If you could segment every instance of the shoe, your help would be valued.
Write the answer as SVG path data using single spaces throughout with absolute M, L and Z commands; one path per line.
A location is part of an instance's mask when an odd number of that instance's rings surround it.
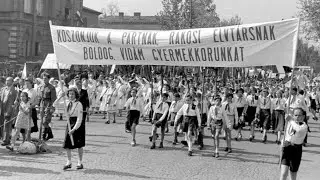
M 179 140 L 175 139 L 174 138 L 173 145 L 176 145 L 178 141 Z
M 232 149 L 230 148 L 229 147 L 227 152 L 229 153 L 232 153 Z
M 152 142 L 153 136 L 149 136 L 149 141 Z
M 188 151 L 188 156 L 192 156 L 192 151 Z
M 83 164 L 79 164 L 81 165 L 77 165 L 76 168 L 78 170 L 83 169 Z
M 134 139 L 131 143 L 131 145 L 133 148 L 136 144 L 136 141 Z
M 187 141 L 181 141 L 181 144 L 185 145 L 183 146 L 188 146 L 188 145 Z
M 116 123 L 115 119 L 113 122 L 114 123 Z
M 11 146 L 7 145 L 6 148 L 7 149 L 13 152 L 14 150 L 15 149 Z
M 215 153 L 215 158 L 219 158 L 219 153 Z
M 205 147 L 203 145 L 199 145 L 198 149 L 201 150 Z
M 72 164 L 68 164 L 70 165 L 65 165 L 63 168 L 63 170 L 71 169 L 72 168 Z
M 267 140 L 267 136 L 264 136 L 263 139 L 262 143 L 263 142 L 264 144 Z
M 110 124 L 110 121 L 106 121 L 105 124 Z
M 131 131 L 126 129 L 125 132 L 127 133 L 131 133 Z
M 2 146 L 6 146 L 11 144 L 7 142 L 4 142 L 0 145 Z
M 227 146 L 224 151 L 227 152 L 228 152 L 229 148 Z
M 150 148 L 151 149 L 155 149 L 155 144 L 154 142 Z
M 106 119 L 106 117 L 101 118 L 104 119 Z
M 250 134 L 249 141 L 251 142 L 255 137 L 251 135 Z
M 163 148 L 163 142 L 160 142 L 159 148 Z

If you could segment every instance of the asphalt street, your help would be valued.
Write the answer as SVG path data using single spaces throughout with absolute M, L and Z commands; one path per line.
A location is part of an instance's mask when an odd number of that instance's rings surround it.
M 77 158 L 77 151 L 73 151 L 73 155 L 72 159 L 73 165 L 72 169 L 68 171 L 63 171 L 62 168 L 66 161 L 66 153 L 62 146 L 66 125 L 66 121 L 59 121 L 57 117 L 53 119 L 53 127 L 54 139 L 47 141 L 52 153 L 47 153 L 32 155 L 24 155 L 14 152 L 10 152 L 4 147 L 0 147 L 0 180 L 31 180 L 82 179 L 86 180 L 115 179 L 166 179 L 170 180 L 177 179 L 188 179 L 213 180 L 217 179 L 234 180 L 272 180 L 279 179 L 279 175 L 280 169 L 278 164 L 279 154 L 279 146 L 275 144 L 276 134 L 269 134 L 267 144 L 261 142 L 262 134 L 256 131 L 256 139 L 252 142 L 248 141 L 249 134 L 248 130 L 243 131 L 243 141 L 232 141 L 233 152 L 228 154 L 223 151 L 225 145 L 225 141 L 221 139 L 220 159 L 213 158 L 213 141 L 208 130 L 205 133 L 206 137 L 204 141 L 205 145 L 204 150 L 194 150 L 194 156 L 187 156 L 187 148 L 180 144 L 172 145 L 173 138 L 172 127 L 166 135 L 163 149 L 158 148 L 150 150 L 151 145 L 148 138 L 150 134 L 151 128 L 150 123 L 141 121 L 137 129 L 137 147 L 130 147 L 131 135 L 124 132 L 124 117 L 117 117 L 117 123 L 105 124 L 100 114 L 95 114 L 90 117 L 90 121 L 86 125 L 86 146 L 84 149 L 84 170 L 76 170 Z M 320 176 L 320 123 L 312 120 L 310 123 L 312 133 L 309 134 L 309 145 L 303 149 L 303 154 L 302 161 L 298 175 L 298 179 L 309 180 L 317 180 Z M 32 136 L 37 138 L 37 133 Z M 233 132 L 233 137 L 237 133 Z M 179 141 L 184 138 L 179 137 Z

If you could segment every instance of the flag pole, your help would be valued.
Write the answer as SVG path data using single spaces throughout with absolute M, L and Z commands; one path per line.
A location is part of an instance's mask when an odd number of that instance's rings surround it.
M 71 131 L 71 127 L 70 122 L 69 115 L 67 111 L 66 98 L 65 96 L 67 95 L 64 95 L 63 100 L 64 98 L 64 107 L 65 113 L 67 117 L 67 124 L 69 132 Z M 64 90 L 63 87 L 61 76 L 59 65 L 59 63 L 57 63 L 58 77 L 59 75 L 60 87 L 61 89 L 63 94 L 65 94 Z M 72 146 L 74 146 L 74 142 L 73 135 L 71 134 L 69 134 Z
M 64 106 L 65 112 L 65 113 L 67 117 L 67 124 L 69 132 L 71 131 L 69 116 L 67 112 L 66 105 L 66 99 L 64 95 Z M 65 94 L 65 92 L 64 92 L 62 83 L 61 78 L 61 76 L 59 64 L 57 61 L 57 67 L 59 79 L 62 92 L 64 93 L 62 94 Z M 51 27 L 52 25 L 52 21 L 49 21 L 49 25 L 52 39 L 53 39 L 52 35 L 52 31 Z M 72 146 L 74 146 L 74 141 L 73 136 L 71 133 L 70 136 Z M 54 51 L 55 53 L 55 48 L 53 44 Z
M 295 43 L 293 47 L 292 62 L 292 69 L 291 80 L 289 90 L 289 95 L 287 107 L 287 115 L 289 114 L 290 108 L 291 93 L 292 92 L 293 80 L 295 68 L 296 60 L 297 49 L 299 37 L 300 22 L 300 18 L 298 19 L 298 23 L 297 32 L 296 30 L 295 38 L 296 38 L 294 43 Z M 283 150 L 283 146 L 285 141 L 286 136 L 286 132 L 288 123 L 287 118 L 285 118 L 285 122 L 284 135 L 281 144 L 279 159 L 279 166 L 281 169 L 281 163 Z

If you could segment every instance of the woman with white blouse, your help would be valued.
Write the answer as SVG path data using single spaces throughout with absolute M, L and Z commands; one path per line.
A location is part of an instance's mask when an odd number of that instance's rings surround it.
M 67 93 L 68 99 L 69 97 L 69 102 L 67 108 L 67 113 L 69 118 L 71 131 L 70 132 L 67 124 L 64 142 L 63 147 L 67 152 L 67 164 L 63 167 L 63 171 L 71 168 L 71 150 L 74 149 L 78 149 L 78 160 L 77 169 L 83 169 L 82 159 L 83 155 L 83 148 L 85 145 L 85 127 L 83 122 L 82 124 L 83 118 L 82 119 L 83 113 L 83 109 L 82 105 L 79 101 L 75 100 L 78 99 L 79 95 L 76 89 L 72 88 Z M 74 144 L 72 146 L 70 135 L 74 136 L 73 137 Z

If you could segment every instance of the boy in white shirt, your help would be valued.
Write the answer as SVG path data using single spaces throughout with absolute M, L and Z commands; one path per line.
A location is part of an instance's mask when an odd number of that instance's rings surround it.
M 140 114 L 141 114 L 143 107 L 143 103 L 141 99 L 137 97 L 137 89 L 133 88 L 131 91 L 131 97 L 126 101 L 124 109 L 127 109 L 128 111 L 127 120 L 125 124 L 126 128 L 126 133 L 129 128 L 131 129 L 132 136 L 132 140 L 131 145 L 134 146 L 136 145 L 136 139 L 135 141 L 136 131 L 136 127 L 139 123 Z

